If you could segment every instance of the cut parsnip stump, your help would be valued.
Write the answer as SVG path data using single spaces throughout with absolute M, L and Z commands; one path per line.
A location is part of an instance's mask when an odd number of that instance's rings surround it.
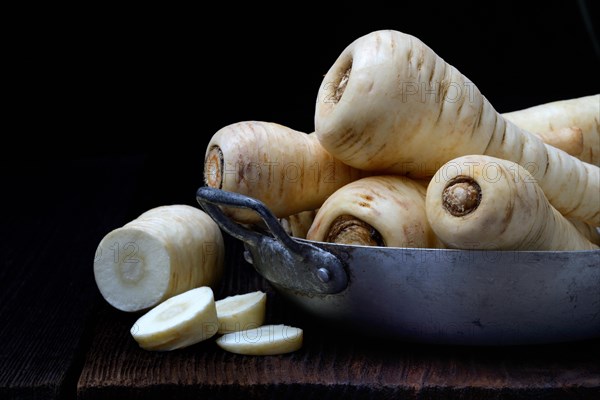
M 445 163 L 457 157 L 473 154 L 483 154 L 515 162 L 528 169 L 542 188 L 550 202 L 565 216 L 585 221 L 600 227 L 600 168 L 584 162 L 542 142 L 539 138 L 508 121 L 500 115 L 472 82 L 417 38 L 397 31 L 377 31 L 359 38 L 346 48 L 325 76 L 315 111 L 315 131 L 323 147 L 340 161 L 356 168 L 398 174 L 407 174 L 412 177 L 431 176 Z
M 590 96 L 553 102 L 535 106 L 525 109 L 502 114 L 504 118 L 512 122 L 519 127 L 539 135 L 545 142 L 561 149 L 584 161 L 600 167 L 600 94 Z M 579 134 L 580 144 L 576 139 Z
M 246 195 L 261 200 L 279 218 L 318 208 L 329 195 L 343 185 L 369 174 L 345 165 L 336 159 L 323 148 L 314 134 L 306 134 L 275 123 L 256 121 L 244 121 L 224 127 L 214 134 L 207 147 L 204 169 L 204 179 L 207 186 Z M 237 208 L 222 207 L 230 217 L 240 222 L 252 223 L 261 220 L 255 212 Z
M 216 307 L 219 324 L 218 334 L 222 334 L 260 327 L 264 323 L 266 307 L 266 294 L 261 291 L 258 291 L 249 293 L 227 297 L 216 302 Z
M 427 217 L 432 228 L 439 238 L 450 248 L 467 249 L 512 250 L 591 250 L 599 248 L 587 240 L 572 223 L 560 214 L 547 200 L 542 190 L 529 172 L 516 163 L 491 157 L 474 155 L 457 158 L 442 166 L 430 182 L 427 192 L 426 203 Z
M 443 246 L 431 229 L 427 220 L 425 209 L 425 198 L 426 190 L 422 182 L 414 181 L 406 177 L 389 175 L 367 177 L 348 184 L 338 190 L 328 198 L 319 210 L 307 235 L 308 240 L 354 245 L 422 248 L 429 247 L 438 248 Z
M 246 355 L 273 355 L 289 353 L 299 350 L 302 346 L 303 338 L 303 333 L 302 329 L 297 328 L 285 325 L 266 325 L 259 328 L 229 333 L 221 337 L 216 341 L 219 346 L 225 350 L 234 353 Z
M 216 308 L 212 290 L 208 287 L 200 287 L 175 296 L 160 304 L 138 319 L 131 329 L 131 334 L 141 347 L 147 350 L 166 351 L 186 347 L 198 343 L 215 335 L 218 329 L 218 321 Z
M 95 280 L 100 291 L 106 301 L 119 310 L 131 312 L 150 308 L 173 296 L 196 287 L 215 285 L 222 274 L 224 258 L 224 247 L 222 235 L 218 226 L 207 214 L 197 208 L 185 205 L 171 205 L 152 209 L 120 228 L 114 230 L 106 235 L 99 245 L 94 263 Z

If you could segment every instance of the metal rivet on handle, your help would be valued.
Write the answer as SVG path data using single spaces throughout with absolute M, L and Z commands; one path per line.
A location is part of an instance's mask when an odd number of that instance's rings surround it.
M 328 269 L 324 268 L 319 268 L 317 271 L 317 275 L 320 280 L 325 283 L 329 281 L 330 279 L 330 272 Z

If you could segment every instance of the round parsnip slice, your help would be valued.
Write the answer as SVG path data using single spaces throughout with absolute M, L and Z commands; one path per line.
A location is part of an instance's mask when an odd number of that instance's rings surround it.
M 218 329 L 218 321 L 215 302 L 212 290 L 208 287 L 200 287 L 173 297 L 160 304 L 138 319 L 131 329 L 131 334 L 141 347 L 147 350 L 167 351 L 189 346 L 207 339 L 215 335 Z
M 216 302 L 217 315 L 219 322 L 219 326 L 218 333 L 221 334 L 239 331 L 259 327 L 264 324 L 266 307 L 266 294 L 261 291 L 254 292 L 227 297 Z
M 303 337 L 303 333 L 302 329 L 297 328 L 285 325 L 267 325 L 253 329 L 229 333 L 221 337 L 216 341 L 219 346 L 225 350 L 234 353 L 246 355 L 273 355 L 289 353 L 298 350 L 302 347 Z
M 108 233 L 99 244 L 94 262 L 94 274 L 97 285 L 105 300 L 119 310 L 133 312 L 150 308 L 171 297 L 196 287 L 215 285 L 222 274 L 224 255 L 224 247 L 222 235 L 218 226 L 207 214 L 197 208 L 185 205 L 171 205 L 151 209 L 125 225 Z

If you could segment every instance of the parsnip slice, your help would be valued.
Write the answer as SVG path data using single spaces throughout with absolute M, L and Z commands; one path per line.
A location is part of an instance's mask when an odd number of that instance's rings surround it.
M 209 287 L 200 287 L 170 298 L 157 306 L 138 319 L 131 329 L 131 334 L 141 347 L 147 350 L 157 350 L 161 351 L 172 350 L 189 346 L 209 338 L 216 334 L 218 327 L 218 322 L 213 292 Z
M 273 355 L 289 353 L 297 350 L 302 347 L 303 337 L 303 333 L 302 329 L 284 325 L 266 325 L 259 328 L 236 332 L 229 333 L 216 340 L 217 344 L 223 349 L 234 353 L 246 355 Z
M 219 322 L 219 328 L 218 333 L 221 334 L 239 331 L 259 327 L 264 323 L 266 307 L 266 294 L 261 291 L 254 292 L 227 297 L 216 302 L 216 309 Z

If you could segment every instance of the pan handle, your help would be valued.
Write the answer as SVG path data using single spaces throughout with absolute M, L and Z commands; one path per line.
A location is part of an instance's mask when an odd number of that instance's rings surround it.
M 244 241 L 252 254 L 253 264 L 259 273 L 272 283 L 284 288 L 307 294 L 332 294 L 339 293 L 348 286 L 348 277 L 341 261 L 333 254 L 312 244 L 299 242 L 290 237 L 279 223 L 277 219 L 263 203 L 253 198 L 236 193 L 209 187 L 202 187 L 197 190 L 196 199 L 201 206 L 217 223 L 222 229 L 234 237 Z M 235 222 L 226 215 L 219 206 L 224 206 L 249 209 L 254 211 L 262 218 L 273 237 L 267 236 L 248 229 Z

